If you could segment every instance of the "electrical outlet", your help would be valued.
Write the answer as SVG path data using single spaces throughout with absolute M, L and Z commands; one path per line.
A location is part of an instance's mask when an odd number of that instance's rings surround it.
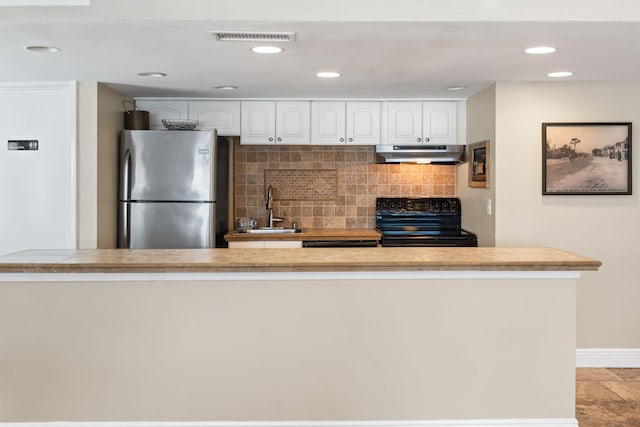
M 491 199 L 487 199 L 486 206 L 486 211 L 487 215 L 492 215 L 492 201 Z

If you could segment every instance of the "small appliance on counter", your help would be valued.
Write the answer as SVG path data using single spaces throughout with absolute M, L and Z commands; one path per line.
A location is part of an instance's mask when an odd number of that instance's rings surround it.
M 239 231 L 244 231 L 252 229 L 255 229 L 257 226 L 257 222 L 256 218 L 250 217 L 238 217 L 236 220 L 236 230 Z
M 376 227 L 382 235 L 381 246 L 401 246 L 476 247 L 477 243 L 476 235 L 461 228 L 461 204 L 459 198 L 378 198 L 376 204 Z
M 123 130 L 120 141 L 118 223 L 118 248 L 155 248 L 159 249 L 228 247 L 223 235 L 228 231 L 228 192 L 230 143 L 226 138 L 218 138 L 215 131 L 127 130 Z

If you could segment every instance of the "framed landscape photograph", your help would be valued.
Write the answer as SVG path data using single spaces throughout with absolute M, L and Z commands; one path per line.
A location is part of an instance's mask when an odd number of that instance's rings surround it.
M 632 143 L 632 124 L 628 122 L 622 123 L 542 123 L 542 195 L 632 195 L 631 155 Z
M 469 166 L 468 185 L 472 187 L 489 188 L 489 140 L 475 143 L 469 145 L 469 156 L 470 162 Z

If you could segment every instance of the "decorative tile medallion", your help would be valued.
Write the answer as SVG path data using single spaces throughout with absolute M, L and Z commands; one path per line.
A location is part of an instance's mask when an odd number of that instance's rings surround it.
M 273 186 L 273 198 L 277 201 L 317 201 L 321 200 L 328 201 L 335 201 L 337 197 L 337 169 L 265 169 L 265 187 Z

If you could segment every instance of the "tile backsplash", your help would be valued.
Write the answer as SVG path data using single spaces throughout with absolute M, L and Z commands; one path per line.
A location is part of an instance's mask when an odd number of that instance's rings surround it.
M 456 166 L 442 165 L 375 164 L 375 146 L 271 146 L 241 145 L 236 141 L 234 148 L 234 197 L 235 217 L 256 217 L 259 226 L 265 226 L 267 215 L 265 198 L 267 187 L 272 184 L 274 201 L 273 208 L 274 216 L 283 217 L 286 228 L 294 221 L 302 228 L 375 228 L 375 203 L 377 197 L 455 197 L 457 185 Z

